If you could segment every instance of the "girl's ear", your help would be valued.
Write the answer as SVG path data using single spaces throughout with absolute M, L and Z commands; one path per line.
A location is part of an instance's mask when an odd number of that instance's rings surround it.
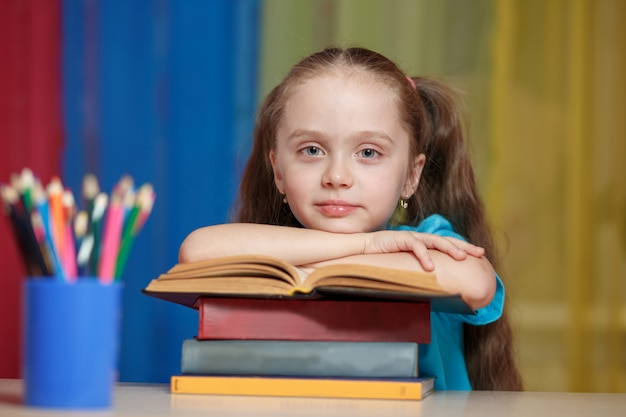
M 283 191 L 283 186 L 282 175 L 280 171 L 280 168 L 277 166 L 276 157 L 274 150 L 271 150 L 269 154 L 269 158 L 271 163 L 274 175 L 274 178 L 275 184 L 280 194 L 284 194 Z
M 407 175 L 402 191 L 401 197 L 406 199 L 412 196 L 416 192 L 425 162 L 425 154 L 420 154 L 414 158 L 413 162 L 409 167 Z

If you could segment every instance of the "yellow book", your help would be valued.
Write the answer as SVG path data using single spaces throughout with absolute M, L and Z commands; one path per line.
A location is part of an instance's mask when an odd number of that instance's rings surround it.
M 171 377 L 171 394 L 197 394 L 263 396 L 306 397 L 369 399 L 411 400 L 420 400 L 434 391 L 434 377 L 399 379 L 344 379 L 272 377 L 238 376 L 175 375 Z

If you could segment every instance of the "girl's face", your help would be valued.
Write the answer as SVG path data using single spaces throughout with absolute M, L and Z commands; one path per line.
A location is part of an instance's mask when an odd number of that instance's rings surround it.
M 424 162 L 423 153 L 411 160 L 409 149 L 410 135 L 401 122 L 393 93 L 383 85 L 362 74 L 354 73 L 348 75 L 326 75 L 313 78 L 298 87 L 287 101 L 281 122 L 278 126 L 275 147 L 270 153 L 276 185 L 280 193 L 286 195 L 290 209 L 304 227 L 340 233 L 368 232 L 384 228 L 400 199 L 410 197 L 415 191 Z

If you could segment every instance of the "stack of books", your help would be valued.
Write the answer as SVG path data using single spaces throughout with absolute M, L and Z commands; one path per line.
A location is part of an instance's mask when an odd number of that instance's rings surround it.
M 433 391 L 434 378 L 418 374 L 418 343 L 430 343 L 430 309 L 434 308 L 467 313 L 468 308 L 457 295 L 448 294 L 438 286 L 432 274 L 358 265 L 336 265 L 318 269 L 301 283 L 295 267 L 279 259 L 262 256 L 238 256 L 177 265 L 151 282 L 144 290 L 146 294 L 197 309 L 199 313 L 198 335 L 182 342 L 181 373 L 171 377 L 171 392 L 177 394 L 249 395 L 344 398 L 401 399 L 418 400 Z

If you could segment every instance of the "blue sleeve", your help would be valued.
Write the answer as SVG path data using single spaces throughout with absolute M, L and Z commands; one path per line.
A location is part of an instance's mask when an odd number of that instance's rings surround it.
M 482 325 L 490 323 L 498 319 L 502 315 L 505 296 L 505 289 L 500 278 L 496 273 L 496 278 L 497 284 L 495 294 L 490 304 L 480 309 L 476 310 L 476 314 L 469 314 L 465 315 L 457 314 L 452 314 L 452 316 L 457 316 L 458 320 L 474 325 Z M 425 219 L 416 227 L 403 225 L 391 228 L 394 230 L 409 230 L 424 233 L 428 233 L 448 237 L 452 237 L 466 241 L 464 237 L 455 232 L 451 224 L 447 219 L 440 215 L 431 215 Z

